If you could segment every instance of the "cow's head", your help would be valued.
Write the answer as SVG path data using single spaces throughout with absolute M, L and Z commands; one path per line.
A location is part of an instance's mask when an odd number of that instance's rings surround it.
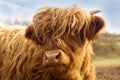
M 33 19 L 33 24 L 32 24 L 27 28 L 25 36 L 29 39 L 36 43 L 37 45 L 41 45 L 41 51 L 43 55 L 43 61 L 42 65 L 50 72 L 51 70 L 51 73 L 58 74 L 58 73 L 64 76 L 65 75 L 61 73 L 66 73 L 72 71 L 76 71 L 76 73 L 79 72 L 80 69 L 85 55 L 88 51 L 90 46 L 89 47 L 90 42 L 96 38 L 101 29 L 105 26 L 105 22 L 104 21 L 101 17 L 97 16 L 96 16 L 93 14 L 99 11 L 97 11 L 87 12 L 83 10 L 76 7 L 64 8 L 48 7 L 44 7 L 46 8 L 40 9 L 38 10 Z M 89 52 L 88 54 L 90 54 Z

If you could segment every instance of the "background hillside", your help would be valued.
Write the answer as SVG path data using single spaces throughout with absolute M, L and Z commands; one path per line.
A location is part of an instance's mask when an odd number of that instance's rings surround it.
M 95 53 L 95 58 L 119 58 L 120 56 L 120 34 L 111 34 L 106 32 L 105 34 L 100 35 L 100 37 L 96 40 L 93 42 L 93 47 L 94 51 L 96 54 Z

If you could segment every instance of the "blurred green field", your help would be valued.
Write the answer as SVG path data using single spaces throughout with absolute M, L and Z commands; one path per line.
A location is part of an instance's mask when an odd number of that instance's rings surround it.
M 93 47 L 95 54 L 95 58 L 106 58 L 104 59 L 109 58 L 113 58 L 117 59 L 115 58 L 120 58 L 120 34 L 113 34 L 105 33 L 107 34 L 100 35 L 100 37 L 96 40 L 93 42 Z
M 113 66 L 120 66 L 120 34 L 114 34 L 107 33 L 100 35 L 100 37 L 96 40 L 93 42 L 93 49 L 95 53 L 93 61 L 94 65 L 98 67 Z
M 119 58 L 120 60 L 120 34 L 114 34 L 107 33 L 100 35 L 98 39 L 96 39 L 93 43 L 93 49 L 95 53 L 94 58 L 94 60 L 99 60 L 97 59 L 102 60 L 102 62 L 111 61 L 116 63 Z
M 93 60 L 93 64 L 97 67 L 107 67 L 111 66 L 112 67 L 116 66 L 120 66 L 120 58 L 116 58 L 118 59 L 105 59 L 97 60 Z

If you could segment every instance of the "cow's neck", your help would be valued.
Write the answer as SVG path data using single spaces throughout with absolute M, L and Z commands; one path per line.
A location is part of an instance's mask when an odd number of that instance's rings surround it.
M 72 71 L 67 74 L 64 74 L 64 73 L 57 76 L 56 75 L 50 76 L 50 80 L 82 80 L 80 75 L 79 71 Z

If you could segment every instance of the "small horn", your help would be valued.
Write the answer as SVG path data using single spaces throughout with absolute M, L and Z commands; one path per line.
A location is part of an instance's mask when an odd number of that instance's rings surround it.
M 90 11 L 91 15 L 101 12 L 100 10 L 92 10 L 94 11 Z

